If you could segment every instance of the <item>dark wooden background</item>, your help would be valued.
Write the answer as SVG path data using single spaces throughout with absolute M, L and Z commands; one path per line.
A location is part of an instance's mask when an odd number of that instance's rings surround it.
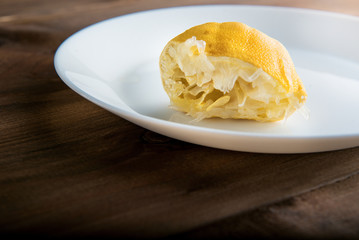
M 84 27 L 101 20 L 137 11 L 182 5 L 220 3 L 276 5 L 326 10 L 359 16 L 359 0 L 304 0 L 300 1 L 264 0 L 243 1 L 135 0 L 0 0 L 0 236 L 76 237 L 152 237 L 205 238 L 237 237 L 304 238 L 359 238 L 359 148 L 320 153 L 283 155 L 247 153 L 221 150 L 194 145 L 165 137 L 141 128 L 102 109 L 82 98 L 67 87 L 55 73 L 53 65 L 54 54 L 59 44 L 72 34 Z

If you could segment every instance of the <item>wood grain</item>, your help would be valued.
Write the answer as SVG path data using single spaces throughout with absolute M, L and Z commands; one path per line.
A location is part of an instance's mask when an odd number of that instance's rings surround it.
M 142 10 L 183 5 L 224 3 L 243 4 L 259 4 L 300 7 L 334 11 L 359 16 L 359 3 L 355 1 L 326 1 L 322 0 L 284 1 L 202 1 L 126 0 L 118 1 L 80 0 L 76 1 L 14 0 L 1 0 L 0 5 L 0 210 L 0 235 L 16 235 L 58 237 L 76 236 L 81 237 L 176 237 L 180 238 L 239 237 L 257 237 L 356 238 L 359 234 L 358 182 L 359 160 L 359 148 L 321 153 L 283 155 L 236 152 L 203 147 L 168 138 L 141 128 L 102 109 L 82 98 L 67 87 L 57 76 L 53 66 L 53 56 L 60 43 L 73 33 L 90 24 L 112 17 Z
M 239 236 L 249 238 L 253 238 L 257 237 L 264 238 L 308 239 L 357 239 L 359 236 L 359 204 L 359 182 L 358 175 L 354 175 L 343 180 L 286 200 L 278 203 L 263 207 L 207 225 L 177 236 L 180 238 L 220 238 L 224 236 L 235 238 Z

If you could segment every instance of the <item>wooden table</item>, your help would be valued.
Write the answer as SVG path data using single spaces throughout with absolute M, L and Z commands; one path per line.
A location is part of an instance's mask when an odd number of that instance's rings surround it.
M 359 238 L 359 147 L 331 152 L 286 155 L 246 153 L 214 149 L 187 143 L 165 137 L 141 128 L 102 109 L 81 97 L 66 86 L 56 74 L 53 65 L 54 54 L 59 44 L 76 31 L 95 22 L 120 15 L 143 10 L 184 5 L 221 3 L 287 6 L 334 11 L 359 16 L 359 0 L 311 0 L 293 1 L 271 0 L 196 1 L 136 0 L 103 1 L 97 0 L 63 0 L 59 1 L 39 0 L 1 0 L 0 9 L 0 238 L 4 235 L 10 236 L 63 237 L 69 236 L 86 237 L 205 237 L 252 237 Z

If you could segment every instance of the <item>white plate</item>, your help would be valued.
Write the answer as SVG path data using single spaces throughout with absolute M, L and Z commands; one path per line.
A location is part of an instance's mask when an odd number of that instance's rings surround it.
M 167 136 L 197 144 L 218 148 L 241 151 L 275 153 L 296 153 L 326 151 L 359 146 L 359 18 L 345 15 L 311 10 L 275 7 L 228 5 L 215 5 L 172 8 L 136 13 L 107 20 L 88 27 L 73 35 L 60 46 L 55 55 L 55 67 L 58 74 L 69 87 L 92 102 L 138 125 Z M 169 100 L 162 87 L 159 72 L 158 62 L 160 53 L 167 42 L 172 38 L 190 27 L 210 21 L 222 22 L 227 21 L 240 21 L 258 29 L 279 40 L 286 46 L 292 57 L 308 93 L 307 106 L 310 110 L 310 116 L 307 121 L 297 112 L 285 122 L 265 123 L 243 120 L 232 120 L 210 119 L 193 124 L 190 117 L 172 110 L 168 107 Z

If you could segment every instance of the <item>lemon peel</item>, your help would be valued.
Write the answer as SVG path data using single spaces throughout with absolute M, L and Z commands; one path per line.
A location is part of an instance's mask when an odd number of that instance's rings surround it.
M 241 119 L 251 119 L 259 121 L 277 121 L 288 117 L 295 111 L 303 106 L 307 96 L 301 80 L 296 72 L 293 62 L 288 52 L 280 42 L 253 28 L 239 22 L 226 22 L 224 23 L 207 23 L 193 27 L 169 41 L 162 51 L 160 58 L 160 69 L 163 86 L 169 97 L 173 106 L 180 111 L 186 112 L 197 120 L 214 117 Z

